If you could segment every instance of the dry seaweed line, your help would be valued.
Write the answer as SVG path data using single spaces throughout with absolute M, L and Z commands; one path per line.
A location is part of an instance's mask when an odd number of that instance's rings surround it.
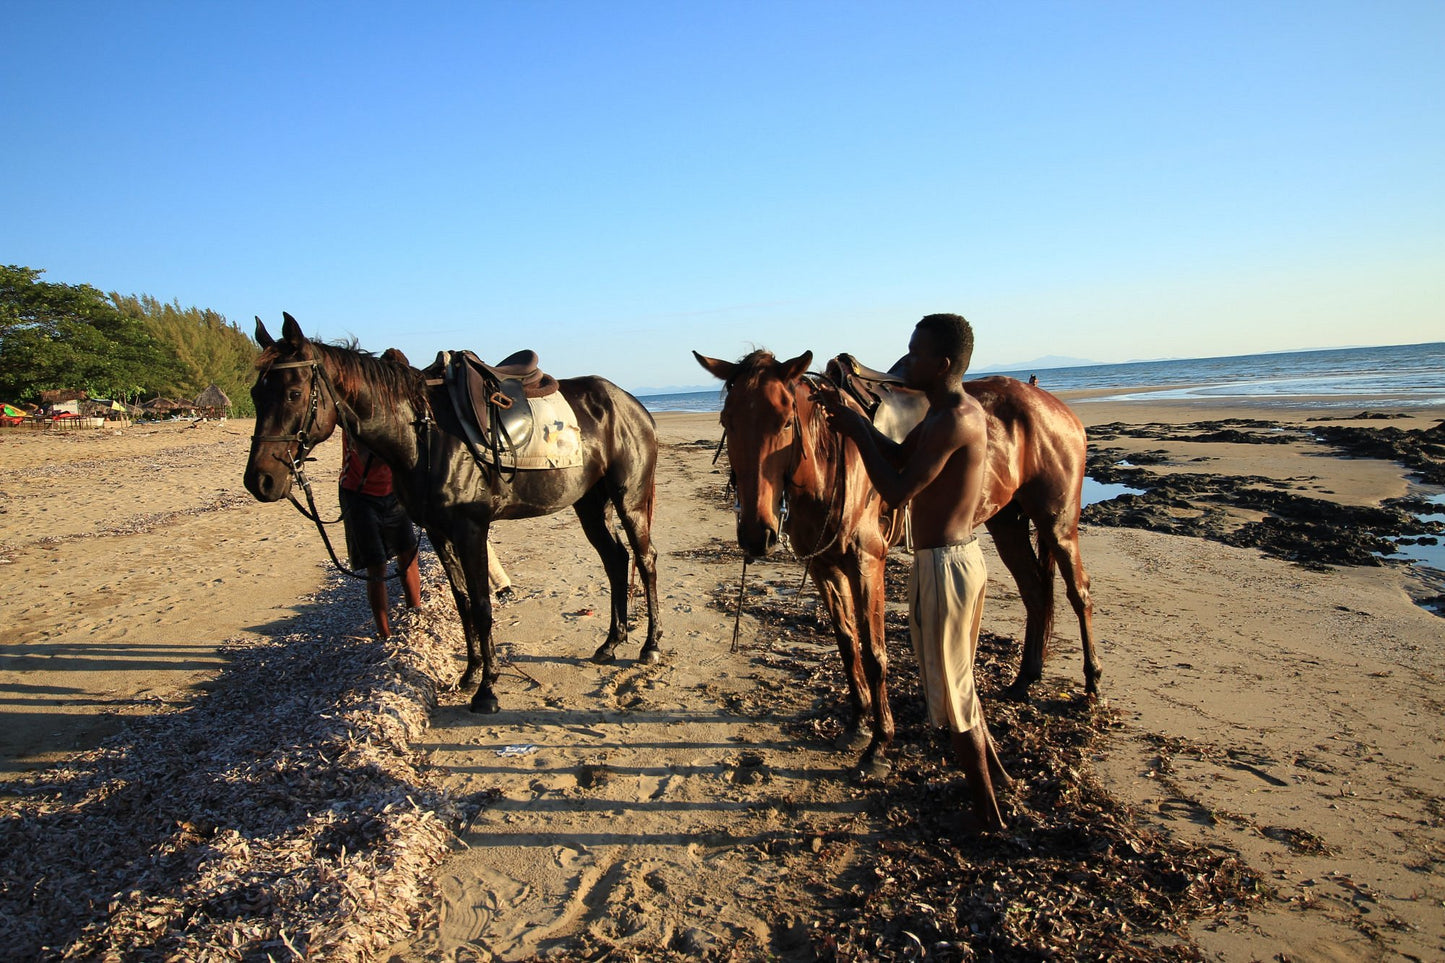
M 133 721 L 106 745 L 62 767 L 7 787 L 15 794 L 0 810 L 0 936 L 7 953 L 25 959 L 181 960 L 296 959 L 365 960 L 417 928 L 435 905 L 429 873 L 450 848 L 452 807 L 408 744 L 427 728 L 436 683 L 453 675 L 452 660 L 438 640 L 415 632 L 404 647 L 356 636 L 370 618 L 355 586 L 336 583 L 320 594 L 312 612 L 287 627 L 303 629 L 260 642 L 233 642 L 225 649 L 231 661 L 205 693 L 181 710 Z

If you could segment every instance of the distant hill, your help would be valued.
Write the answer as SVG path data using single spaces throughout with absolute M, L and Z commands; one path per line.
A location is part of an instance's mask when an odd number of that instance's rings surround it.
M 672 394 L 687 394 L 708 391 L 716 392 L 721 390 L 721 385 L 716 381 L 710 384 L 690 385 L 677 385 L 657 387 L 645 387 L 627 390 L 635 396 L 652 396 Z
M 1046 355 L 1030 361 L 1006 364 L 993 364 L 969 369 L 970 376 L 993 372 L 1020 372 L 1095 365 L 1101 363 L 1093 360 L 1064 356 Z M 717 381 L 709 384 L 652 386 L 628 390 L 636 396 L 643 397 L 674 394 L 685 394 L 703 392 L 714 392 L 721 389 Z
M 976 373 L 1006 371 L 1041 370 L 1095 365 L 1100 363 L 1093 360 L 1065 356 L 1045 355 L 1030 361 L 1002 364 L 993 364 L 970 370 Z

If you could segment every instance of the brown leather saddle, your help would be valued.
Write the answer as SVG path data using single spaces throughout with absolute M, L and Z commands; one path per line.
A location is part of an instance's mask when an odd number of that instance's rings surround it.
M 922 420 L 927 408 L 927 400 L 923 393 L 906 387 L 900 373 L 904 358 L 900 360 L 887 372 L 869 368 L 847 353 L 841 353 L 827 363 L 825 374 L 844 392 L 859 404 L 879 431 L 894 441 L 901 441 Z
M 463 428 L 468 445 L 477 463 L 501 468 L 504 459 L 513 457 L 531 438 L 534 429 L 532 411 L 527 399 L 547 396 L 559 390 L 558 380 L 540 370 L 537 352 L 529 350 L 517 351 L 494 366 L 483 362 L 474 352 L 463 350 L 451 352 L 442 351 L 425 371 L 429 385 L 442 385 Z

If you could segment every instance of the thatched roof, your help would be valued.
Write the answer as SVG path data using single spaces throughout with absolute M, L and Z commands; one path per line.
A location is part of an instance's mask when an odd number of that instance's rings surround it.
M 231 407 L 231 402 L 227 395 L 216 384 L 212 383 L 196 397 L 195 402 L 196 407 L 218 409 Z

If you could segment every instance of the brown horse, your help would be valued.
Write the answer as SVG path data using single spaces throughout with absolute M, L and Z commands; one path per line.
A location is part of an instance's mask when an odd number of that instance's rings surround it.
M 872 712 L 873 738 L 863 757 L 866 765 L 891 743 L 894 728 L 887 703 L 884 634 L 884 559 L 900 533 L 863 470 L 856 448 L 827 428 L 822 408 L 810 399 L 819 385 L 806 375 L 812 352 L 781 363 L 767 351 L 755 351 L 736 363 L 695 355 L 702 366 L 727 384 L 721 418 L 739 497 L 738 541 L 744 552 L 753 557 L 768 555 L 785 532 L 820 587 L 848 673 L 855 721 Z M 1057 559 L 1081 628 L 1087 693 L 1097 695 L 1100 670 L 1094 651 L 1089 583 L 1079 552 L 1078 528 L 1087 444 L 1083 427 L 1069 408 L 1047 392 L 1009 378 L 993 377 L 965 382 L 965 389 L 980 402 L 988 417 L 989 459 L 985 489 L 975 524 L 986 524 L 1001 558 L 1017 583 L 1027 614 L 1024 653 L 1010 696 L 1026 699 L 1029 686 L 1040 678 L 1053 615 L 1053 570 Z M 1037 552 L 1028 537 L 1031 520 L 1039 535 Z
M 629 554 L 607 522 L 608 506 L 614 508 L 629 541 L 645 592 L 649 625 L 640 660 L 653 663 L 659 659 L 655 551 L 650 538 L 658 448 L 653 418 L 635 398 L 601 377 L 558 379 L 560 393 L 569 401 L 581 427 L 582 466 L 505 474 L 473 458 L 443 387 L 430 385 L 419 370 L 359 351 L 310 341 L 287 313 L 281 340 L 274 340 L 257 318 L 256 338 L 264 349 L 257 361 L 258 377 L 252 390 L 257 416 L 244 483 L 257 500 L 268 502 L 285 498 L 309 452 L 341 425 L 392 469 L 398 497 L 409 516 L 424 527 L 446 571 L 466 637 L 468 656 L 463 688 L 482 678 L 470 705 L 474 712 L 498 711 L 486 539 L 492 520 L 534 517 L 573 507 L 587 537 L 603 561 L 611 589 L 611 626 L 593 661 L 608 662 L 628 636 Z

